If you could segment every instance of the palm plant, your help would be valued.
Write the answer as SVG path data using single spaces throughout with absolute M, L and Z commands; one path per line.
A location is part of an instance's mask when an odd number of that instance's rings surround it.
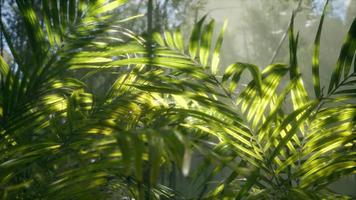
M 0 58 L 0 111 L 1 151 L 0 160 L 1 194 L 3 199 L 112 199 L 125 197 L 139 199 L 295 199 L 348 198 L 332 192 L 327 187 L 329 183 L 342 177 L 355 173 L 356 165 L 355 144 L 355 129 L 356 113 L 354 84 L 356 76 L 355 54 L 356 44 L 356 20 L 352 25 L 343 46 L 327 91 L 319 83 L 319 46 L 324 15 L 322 17 L 316 38 L 312 68 L 315 95 L 309 95 L 303 84 L 303 78 L 299 71 L 297 55 L 298 37 L 294 35 L 292 16 L 289 34 L 290 64 L 273 64 L 261 70 L 253 64 L 236 62 L 224 70 L 219 64 L 221 48 L 226 22 L 213 47 L 214 20 L 205 25 L 206 16 L 194 26 L 188 45 L 179 30 L 153 34 L 152 38 L 141 37 L 125 28 L 125 23 L 136 16 L 121 20 L 116 13 L 125 0 L 72 0 L 42 1 L 41 13 L 36 13 L 31 1 L 17 0 L 17 4 L 26 25 L 28 44 L 32 48 L 20 55 L 13 46 L 5 28 L 3 32 L 15 62 L 11 65 Z M 188 177 L 195 192 L 188 196 L 174 189 L 176 173 Z M 245 88 L 238 83 L 246 68 L 251 74 L 252 80 Z M 102 75 L 107 78 L 99 91 L 90 85 Z M 197 155 L 204 155 L 201 166 L 191 166 Z M 45 25 L 38 23 L 38 17 L 43 17 Z M 287 79 L 287 84 L 281 85 L 281 81 Z

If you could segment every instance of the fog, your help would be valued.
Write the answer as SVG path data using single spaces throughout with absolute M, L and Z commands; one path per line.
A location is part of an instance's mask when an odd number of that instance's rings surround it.
M 202 15 L 208 13 L 209 18 L 215 19 L 220 27 L 224 20 L 228 20 L 229 25 L 226 32 L 222 55 L 223 67 L 236 61 L 253 63 L 262 68 L 271 63 L 274 53 L 276 55 L 272 62 L 277 62 L 288 63 L 288 37 L 283 40 L 281 47 L 277 53 L 277 50 L 281 41 L 288 28 L 291 16 L 293 10 L 298 8 L 298 1 L 288 0 L 208 0 L 204 11 L 200 11 Z M 335 0 L 330 2 L 325 19 L 322 34 L 320 56 L 321 81 L 323 85 L 330 80 L 331 70 L 334 69 L 344 38 L 353 19 L 356 15 L 356 0 Z M 296 13 L 295 30 L 300 32 L 300 38 L 298 51 L 299 65 L 302 70 L 302 74 L 305 78 L 308 87 L 311 87 L 311 63 L 313 48 L 313 43 L 324 4 L 325 0 L 304 0 Z

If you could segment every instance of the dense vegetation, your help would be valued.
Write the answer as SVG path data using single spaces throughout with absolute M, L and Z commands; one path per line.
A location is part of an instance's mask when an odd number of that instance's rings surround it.
M 228 25 L 224 24 L 217 39 L 213 40 L 214 20 L 207 22 L 206 16 L 197 22 L 189 38 L 184 38 L 179 30 L 139 35 L 126 28 L 135 17 L 120 18 L 119 11 L 125 0 L 65 0 L 41 1 L 40 11 L 28 0 L 16 0 L 17 5 L 22 16 L 27 43 L 30 48 L 19 53 L 13 44 L 5 22 L 0 23 L 13 59 L 7 62 L 0 56 L 0 194 L 2 199 L 121 199 L 125 198 L 145 199 L 344 199 L 348 197 L 333 192 L 327 186 L 334 181 L 356 172 L 356 107 L 355 102 L 356 64 L 355 60 L 356 44 L 356 19 L 352 24 L 341 50 L 340 55 L 328 86 L 319 85 L 319 49 L 323 20 L 322 16 L 315 40 L 315 47 L 311 70 L 313 74 L 314 94 L 309 94 L 305 89 L 297 60 L 298 38 L 293 28 L 294 17 L 292 17 L 289 31 L 290 61 L 287 65 L 279 63 L 268 66 L 262 70 L 253 64 L 237 62 L 225 68 L 219 65 L 224 32 Z M 245 71 L 250 72 L 251 80 L 245 87 L 238 81 Z M 106 81 L 99 87 L 94 87 L 96 80 L 104 75 Z

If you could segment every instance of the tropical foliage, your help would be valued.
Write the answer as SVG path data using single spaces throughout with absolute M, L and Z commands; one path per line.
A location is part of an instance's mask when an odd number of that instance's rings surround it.
M 315 94 L 308 94 L 298 67 L 298 37 L 294 30 L 292 17 L 289 33 L 290 64 L 273 64 L 262 70 L 253 64 L 237 62 L 225 68 L 220 66 L 220 51 L 226 22 L 215 42 L 213 35 L 215 28 L 214 19 L 205 24 L 206 16 L 196 24 L 189 39 L 183 38 L 180 30 L 152 34 L 152 38 L 142 37 L 125 28 L 135 16 L 123 19 L 116 15 L 126 0 L 64 0 L 42 1 L 41 13 L 37 12 L 29 0 L 16 0 L 17 5 L 23 17 L 29 49 L 20 55 L 14 47 L 5 24 L 2 20 L 3 33 L 13 58 L 13 63 L 0 58 L 0 150 L 0 193 L 2 199 L 113 199 L 117 198 L 152 199 L 298 199 L 348 198 L 328 190 L 328 184 L 338 179 L 356 173 L 355 143 L 356 139 L 356 109 L 355 102 L 356 64 L 355 60 L 356 40 L 356 20 L 352 24 L 342 48 L 328 87 L 319 83 L 319 47 L 324 14 L 321 19 L 315 41 L 315 48 L 311 69 L 313 76 Z M 251 81 L 245 86 L 239 82 L 246 69 L 251 73 Z M 95 88 L 93 83 L 105 74 L 105 83 Z M 178 184 L 183 181 L 188 192 L 179 191 Z M 45 24 L 38 23 L 42 16 Z

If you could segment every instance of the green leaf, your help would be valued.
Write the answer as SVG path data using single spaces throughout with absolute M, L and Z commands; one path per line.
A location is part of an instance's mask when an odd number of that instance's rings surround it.
M 115 9 L 116 9 L 121 6 L 127 2 L 127 0 L 110 0 L 109 2 L 103 5 L 102 1 L 99 1 L 94 4 L 93 5 L 90 9 L 89 12 L 91 16 L 100 15 L 104 14 Z
M 247 181 L 243 186 L 239 192 L 236 197 L 236 199 L 240 199 L 244 197 L 245 195 L 246 197 L 246 195 L 250 189 L 256 182 L 260 175 L 260 173 L 259 169 L 255 169 L 252 174 L 252 175 L 249 176 Z
M 165 43 L 160 33 L 156 32 L 153 33 L 153 38 L 155 42 L 156 42 L 161 46 L 165 46 Z
M 27 73 L 27 69 L 24 67 L 23 58 L 19 56 L 17 51 L 16 51 L 9 33 L 7 30 L 7 29 L 2 20 L 2 18 L 0 21 L 2 29 L 2 33 L 3 33 L 7 44 L 14 58 L 14 60 L 18 65 L 21 70 L 25 73 Z
M 189 51 L 191 58 L 194 59 L 196 58 L 198 47 L 199 49 L 200 37 L 201 33 L 203 24 L 206 17 L 205 15 L 202 19 L 200 19 L 198 23 L 194 26 L 191 36 L 190 35 Z
M 281 140 L 279 140 L 278 144 L 269 157 L 267 162 L 268 166 L 272 161 L 280 152 L 282 148 L 286 145 L 296 132 L 300 125 L 301 124 L 307 119 L 318 104 L 318 101 L 313 101 L 296 110 L 286 117 L 283 121 L 280 126 L 275 129 L 272 134 L 272 138 L 276 138 L 276 136 L 281 136 Z M 265 147 L 265 150 L 269 149 L 272 144 L 271 143 L 267 143 Z M 283 130 L 287 130 L 284 137 L 280 134 Z M 285 128 L 289 125 L 292 127 L 289 130 Z
M 218 72 L 218 68 L 220 60 L 220 50 L 222 45 L 225 29 L 226 31 L 227 24 L 227 20 L 225 20 L 222 28 L 218 38 L 216 42 L 212 58 L 211 65 L 211 70 L 213 75 L 216 75 Z
M 60 6 L 60 16 L 61 24 L 61 28 L 63 32 L 66 32 L 66 30 L 68 23 L 67 19 L 68 7 L 68 2 L 67 0 L 63 0 L 59 2 Z
M 228 79 L 232 76 L 233 76 L 232 80 L 230 82 L 230 88 L 229 86 L 230 91 L 232 91 L 236 88 L 238 81 L 239 83 L 240 77 L 241 75 L 244 70 L 247 69 L 249 70 L 255 82 L 257 87 L 257 92 L 258 90 L 259 94 L 262 94 L 262 77 L 258 67 L 252 64 L 242 63 L 235 63 L 229 66 L 228 66 L 222 78 L 222 83 L 226 83 Z
M 258 131 L 257 130 L 258 136 L 258 140 L 261 142 L 265 141 L 268 142 L 270 140 L 264 137 L 268 137 L 267 132 L 272 126 L 273 121 L 276 117 L 278 115 L 278 111 L 281 109 L 282 105 L 285 100 L 286 97 L 293 87 L 295 87 L 297 83 L 298 77 L 297 77 L 291 81 L 282 91 L 278 96 L 278 97 L 273 107 Z
M 328 178 L 330 176 L 334 176 L 340 173 L 342 174 L 344 172 L 349 173 L 355 170 L 356 168 L 356 161 L 354 160 L 346 160 L 348 161 L 339 162 L 331 164 L 327 166 L 318 166 L 314 166 L 315 168 L 307 173 L 306 175 L 302 177 L 300 186 L 301 188 L 305 188 L 307 187 L 315 182 L 320 182 L 324 179 Z
M 167 31 L 164 32 L 165 40 L 166 41 L 168 46 L 173 49 L 175 49 L 175 45 L 171 32 Z
M 68 18 L 69 22 L 74 24 L 75 22 L 76 12 L 75 14 L 77 4 L 76 1 L 77 0 L 69 0 L 69 10 L 68 14 L 69 14 Z
M 157 183 L 160 170 L 161 160 L 162 154 L 161 156 L 161 151 L 164 147 L 163 146 L 162 139 L 158 134 L 157 136 L 153 133 L 151 133 L 149 154 L 150 174 L 150 184 L 154 185 Z
M 55 31 L 52 26 L 51 21 L 51 12 L 47 1 L 42 1 L 43 13 L 43 15 L 45 26 L 47 33 L 48 40 L 52 48 L 53 46 L 54 48 L 55 42 L 59 42 L 59 40 L 58 36 L 55 32 Z
M 36 13 L 32 7 L 28 2 L 17 1 L 20 10 L 25 22 L 27 31 L 28 31 L 29 39 L 31 43 L 31 47 L 33 48 L 35 52 L 40 53 L 45 49 L 44 44 L 45 46 L 45 41 L 43 33 L 37 16 Z
M 289 46 L 290 66 L 290 79 L 292 79 L 298 76 L 299 76 L 300 72 L 298 65 L 297 52 L 298 47 L 298 43 L 299 33 L 295 38 L 294 35 L 294 20 L 295 16 L 293 12 L 289 29 Z M 293 106 L 295 110 L 301 107 L 308 102 L 308 95 L 303 82 L 301 75 L 295 88 L 293 88 L 291 92 Z
M 341 79 L 342 73 L 344 70 L 344 74 L 345 78 L 348 74 L 352 63 L 352 60 L 356 50 L 356 19 L 354 19 L 351 26 L 349 30 L 346 38 L 341 50 L 336 66 L 335 70 L 333 71 L 329 85 L 328 94 L 330 94 L 336 90 L 339 86 Z
M 183 159 L 182 169 L 182 173 L 184 176 L 188 176 L 190 171 L 191 165 L 192 156 L 192 152 L 190 147 L 188 143 L 187 145 L 186 143 L 185 148 Z
M 6 77 L 10 70 L 9 66 L 7 64 L 3 58 L 4 57 L 0 56 L 0 75 L 3 75 L 1 76 Z
M 320 19 L 320 21 L 317 33 L 315 38 L 314 45 L 314 52 L 312 62 L 312 67 L 313 81 L 314 91 L 317 98 L 320 98 L 321 94 L 320 83 L 319 64 L 319 57 L 320 41 L 322 28 L 326 10 L 329 0 L 327 0 L 324 7 L 322 15 Z
M 201 37 L 200 50 L 199 56 L 200 58 L 200 62 L 202 63 L 203 67 L 206 67 L 208 64 L 209 57 L 211 49 L 212 39 L 215 24 L 215 20 L 211 20 L 208 25 L 205 26 Z
M 251 103 L 252 105 L 247 113 L 247 117 L 248 121 L 253 119 L 252 124 L 252 128 L 256 128 L 256 127 L 260 121 L 261 122 L 264 117 L 264 113 L 265 113 L 268 105 L 272 104 L 272 99 L 276 98 L 277 88 L 279 85 L 284 75 L 288 72 L 288 68 L 286 68 L 286 65 L 280 64 L 276 64 L 272 67 L 273 69 L 268 76 L 263 79 L 262 91 L 262 95 L 261 96 L 257 96 L 254 98 L 254 102 Z
M 175 46 L 178 48 L 176 49 L 182 50 L 180 51 L 184 52 L 184 44 L 183 37 L 181 33 L 180 29 L 177 29 L 173 34 L 173 38 Z

